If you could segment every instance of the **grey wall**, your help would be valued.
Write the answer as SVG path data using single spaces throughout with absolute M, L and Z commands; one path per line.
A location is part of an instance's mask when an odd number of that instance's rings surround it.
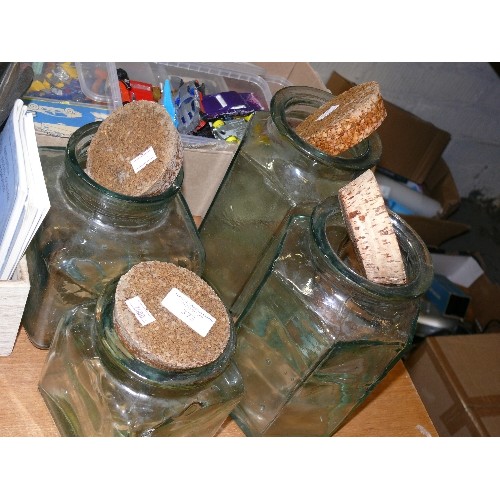
M 422 118 L 451 133 L 451 140 L 443 155 L 451 171 L 461 197 L 467 197 L 472 191 L 480 191 L 480 196 L 500 203 L 500 78 L 487 62 L 403 63 L 390 62 L 386 63 L 313 62 L 311 64 L 326 84 L 332 72 L 336 71 L 348 79 L 357 83 L 374 80 L 379 83 L 383 97 Z

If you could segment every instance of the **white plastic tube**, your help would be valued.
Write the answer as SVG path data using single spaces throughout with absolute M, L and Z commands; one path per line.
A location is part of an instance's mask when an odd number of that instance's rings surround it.
M 405 207 L 414 214 L 431 218 L 440 215 L 442 208 L 441 204 L 436 200 L 424 194 L 414 190 L 400 182 L 396 181 L 385 175 L 375 171 L 375 176 L 385 200 L 390 199 Z

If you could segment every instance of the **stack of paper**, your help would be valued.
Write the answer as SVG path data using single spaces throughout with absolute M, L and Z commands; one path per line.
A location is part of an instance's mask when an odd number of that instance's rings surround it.
M 0 135 L 0 280 L 10 280 L 27 247 L 50 208 L 50 204 L 43 175 L 37 144 L 32 114 L 28 112 L 22 100 L 18 99 L 15 103 L 8 119 Z

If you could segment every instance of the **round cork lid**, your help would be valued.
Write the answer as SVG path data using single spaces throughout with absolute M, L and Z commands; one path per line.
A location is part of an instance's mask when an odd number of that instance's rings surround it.
M 100 125 L 89 146 L 86 172 L 97 183 L 112 191 L 129 196 L 154 196 L 162 193 L 173 183 L 181 168 L 183 160 L 183 150 L 180 136 L 168 113 L 162 105 L 151 101 L 134 101 L 114 111 Z
M 216 360 L 223 352 L 230 338 L 230 320 L 225 306 L 211 287 L 195 273 L 170 263 L 154 261 L 147 261 L 134 266 L 119 279 L 115 295 L 114 324 L 117 335 L 130 352 L 141 361 L 159 369 L 179 371 L 204 366 Z
M 387 114 L 378 83 L 370 81 L 355 86 L 336 96 L 323 105 L 297 125 L 295 132 L 304 140 L 313 146 L 332 156 L 337 155 L 356 145 L 371 134 L 382 124 Z

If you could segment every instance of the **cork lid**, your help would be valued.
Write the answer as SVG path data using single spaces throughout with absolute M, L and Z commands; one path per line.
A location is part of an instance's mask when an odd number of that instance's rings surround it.
M 295 128 L 295 132 L 304 140 L 313 146 L 333 156 L 337 155 L 356 145 L 371 134 L 381 125 L 387 114 L 380 91 L 378 83 L 371 81 L 353 87 L 328 101 L 305 119 Z
M 115 295 L 114 324 L 117 335 L 125 346 L 136 358 L 158 369 L 179 371 L 204 366 L 216 360 L 223 352 L 229 340 L 230 334 L 230 320 L 225 306 L 211 287 L 195 273 L 170 263 L 155 261 L 147 261 L 134 266 L 119 279 Z
M 405 284 L 407 280 L 403 257 L 381 192 L 375 176 L 371 170 L 368 170 L 341 188 L 338 194 L 341 209 L 346 227 L 367 279 L 376 283 L 388 285 L 398 285 Z
M 156 102 L 146 101 L 134 101 L 116 110 L 103 121 L 89 145 L 86 172 L 97 183 L 112 191 L 129 196 L 154 196 L 162 193 L 173 183 L 181 168 L 183 160 L 183 150 L 180 136 L 165 108 Z

